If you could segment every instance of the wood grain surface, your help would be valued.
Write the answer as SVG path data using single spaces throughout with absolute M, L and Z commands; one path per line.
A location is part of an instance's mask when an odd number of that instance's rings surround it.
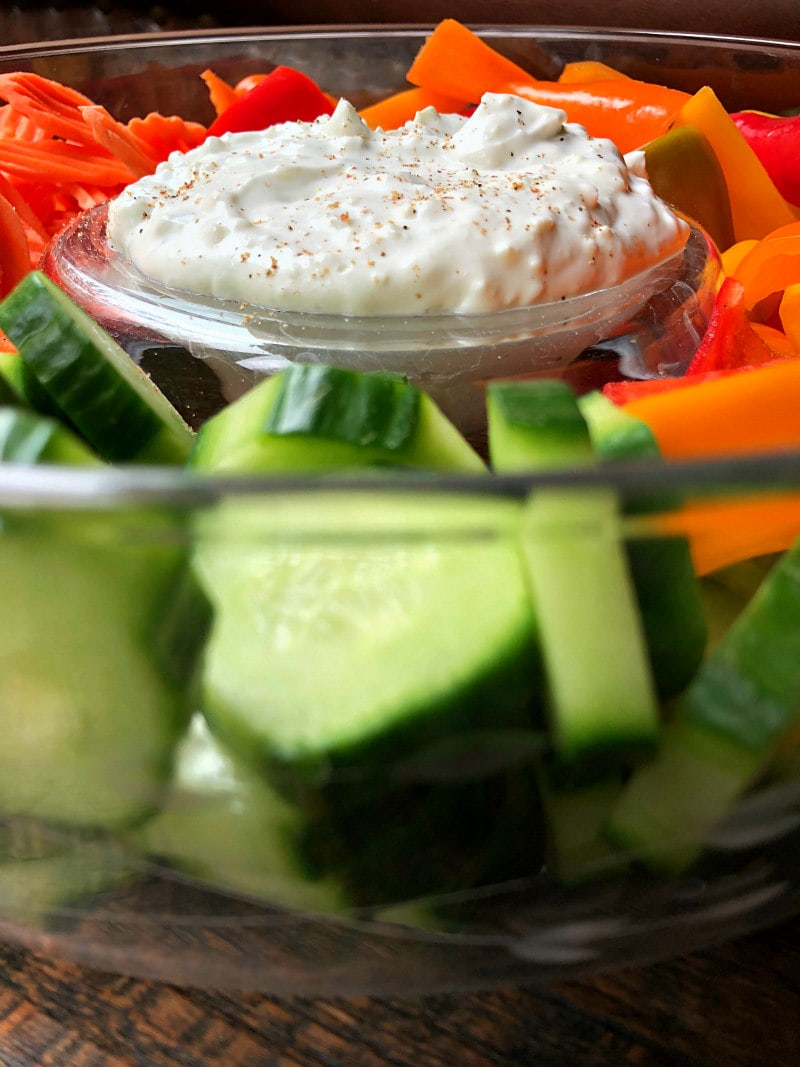
M 58 960 L 43 958 L 11 945 L 0 946 L 0 1065 L 9 1067 L 261 1067 L 625 1067 L 798 1067 L 800 1058 L 800 919 L 714 949 L 669 961 L 558 984 L 493 990 L 483 993 L 383 999 L 359 998 L 314 1000 L 273 998 L 257 994 L 204 991 L 104 974 Z

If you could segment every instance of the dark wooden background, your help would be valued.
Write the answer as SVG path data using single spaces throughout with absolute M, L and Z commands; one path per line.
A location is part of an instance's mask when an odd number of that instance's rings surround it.
M 81 969 L 63 960 L 39 958 L 12 945 L 0 946 L 0 1064 L 4 1067 L 242 1067 L 648 1067 L 798 1067 L 800 1057 L 800 919 L 709 951 L 577 981 L 466 994 L 400 998 L 278 999 L 256 994 L 190 990 Z

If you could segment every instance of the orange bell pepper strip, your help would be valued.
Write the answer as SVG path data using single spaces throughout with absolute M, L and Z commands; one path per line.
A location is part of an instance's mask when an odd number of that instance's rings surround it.
M 207 69 L 201 73 L 201 78 L 205 84 L 209 94 L 209 98 L 217 118 L 237 100 L 237 93 L 234 87 L 217 75 L 212 69 Z
M 783 491 L 744 498 L 690 503 L 679 509 L 654 519 L 659 534 L 674 533 L 688 538 L 695 572 L 701 576 L 749 558 L 782 551 L 790 547 L 800 534 L 800 493 Z
M 423 46 L 408 71 L 407 78 L 412 84 L 434 90 L 476 104 L 485 92 L 516 94 L 530 101 L 566 111 L 567 121 L 582 124 L 593 137 L 612 139 L 623 153 L 639 147 L 666 132 L 675 116 L 690 97 L 685 92 L 629 78 L 610 77 L 605 80 L 576 83 L 538 80 L 509 60 L 455 20 L 446 20 L 436 27 Z
M 739 241 L 722 251 L 720 256 L 723 276 L 722 281 L 724 280 L 724 276 L 735 276 L 740 263 L 745 256 L 756 247 L 758 241 L 754 239 Z
M 407 73 L 407 80 L 413 85 L 434 90 L 457 99 L 477 104 L 484 92 L 502 91 L 497 87 L 517 83 L 522 84 L 536 81 L 529 73 L 508 59 L 455 19 L 445 19 L 438 24 L 424 42 Z
M 558 82 L 562 84 L 579 83 L 617 79 L 624 79 L 628 77 L 607 64 L 593 60 L 586 60 L 566 63 L 558 77 Z
M 785 358 L 793 358 L 800 355 L 800 350 L 789 334 L 775 327 L 765 324 L 754 322 L 750 324 L 754 332 L 771 350 L 776 357 Z M 800 306 L 798 312 L 798 326 L 800 326 Z M 800 341 L 800 330 L 798 330 L 798 341 Z M 797 294 L 800 298 L 800 286 Z M 792 287 L 788 287 L 788 293 Z
M 784 291 L 779 307 L 779 317 L 786 336 L 794 347 L 796 352 L 800 352 L 800 284 L 795 283 L 788 286 Z
M 775 293 L 781 292 L 789 285 L 800 283 L 800 221 L 796 221 L 772 231 L 743 257 L 735 270 L 735 277 L 743 284 L 745 291 L 744 302 L 749 313 L 763 300 Z
M 723 169 L 728 187 L 733 217 L 735 240 L 761 239 L 773 230 L 798 220 L 800 214 L 796 208 L 787 202 L 777 189 L 764 167 L 711 88 L 705 86 L 686 101 L 675 117 L 675 125 L 693 125 L 701 130 L 711 145 Z
M 643 420 L 650 428 L 665 459 L 711 458 L 800 448 L 800 359 L 773 359 L 769 363 L 699 383 L 691 388 L 677 389 L 635 400 L 624 406 L 625 410 Z
M 468 104 L 464 101 L 424 88 L 415 87 L 392 95 L 364 108 L 360 112 L 360 116 L 365 123 L 373 129 L 381 128 L 385 130 L 397 129 L 415 117 L 417 113 L 427 107 L 432 106 L 440 113 L 458 113 L 464 111 Z

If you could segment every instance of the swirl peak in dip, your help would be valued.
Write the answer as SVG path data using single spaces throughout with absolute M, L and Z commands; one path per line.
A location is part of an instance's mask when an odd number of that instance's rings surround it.
M 363 315 L 487 312 L 554 301 L 614 285 L 677 252 L 687 240 L 688 228 L 653 192 L 646 179 L 632 172 L 612 142 L 590 138 L 581 126 L 565 122 L 565 113 L 508 95 L 486 94 L 470 118 L 424 110 L 398 131 L 371 131 L 348 101 L 340 101 L 333 114 L 310 123 L 285 123 L 259 132 L 226 134 L 186 153 L 175 153 L 152 174 L 131 185 L 109 207 L 107 235 L 110 245 L 156 282 L 180 290 L 285 310 Z

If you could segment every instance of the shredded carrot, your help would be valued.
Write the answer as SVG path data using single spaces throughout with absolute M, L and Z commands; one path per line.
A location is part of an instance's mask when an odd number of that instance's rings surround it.
M 81 144 L 91 141 L 81 109 L 86 106 L 91 106 L 94 102 L 82 94 L 61 84 L 30 72 L 0 73 L 0 97 L 8 101 L 9 105 L 21 114 L 34 119 L 39 129 L 48 135 Z
M 207 69 L 200 74 L 209 92 L 209 98 L 216 115 L 219 116 L 238 99 L 236 89 L 217 75 L 211 69 Z
M 55 183 L 76 181 L 99 185 L 115 186 L 132 180 L 132 172 L 124 163 L 107 153 L 98 151 L 90 152 L 85 148 L 62 141 L 36 142 L 16 142 L 7 140 L 0 143 L 0 168 L 6 175 L 29 181 L 36 180 Z
M 134 180 L 152 172 L 156 163 L 144 150 L 136 138 L 127 127 L 112 117 L 105 108 L 98 105 L 92 105 L 81 108 L 83 117 L 97 144 L 113 155 L 128 168 Z
M 143 118 L 135 117 L 126 124 L 130 132 L 155 163 L 163 161 L 174 151 L 184 152 L 199 145 L 206 138 L 206 129 L 202 124 L 184 119 L 179 116 L 166 116 L 157 112 L 152 112 Z
M 11 203 L 4 197 L 0 195 L 0 296 L 4 296 L 11 291 L 30 269 L 30 254 L 27 236 L 19 215 Z

